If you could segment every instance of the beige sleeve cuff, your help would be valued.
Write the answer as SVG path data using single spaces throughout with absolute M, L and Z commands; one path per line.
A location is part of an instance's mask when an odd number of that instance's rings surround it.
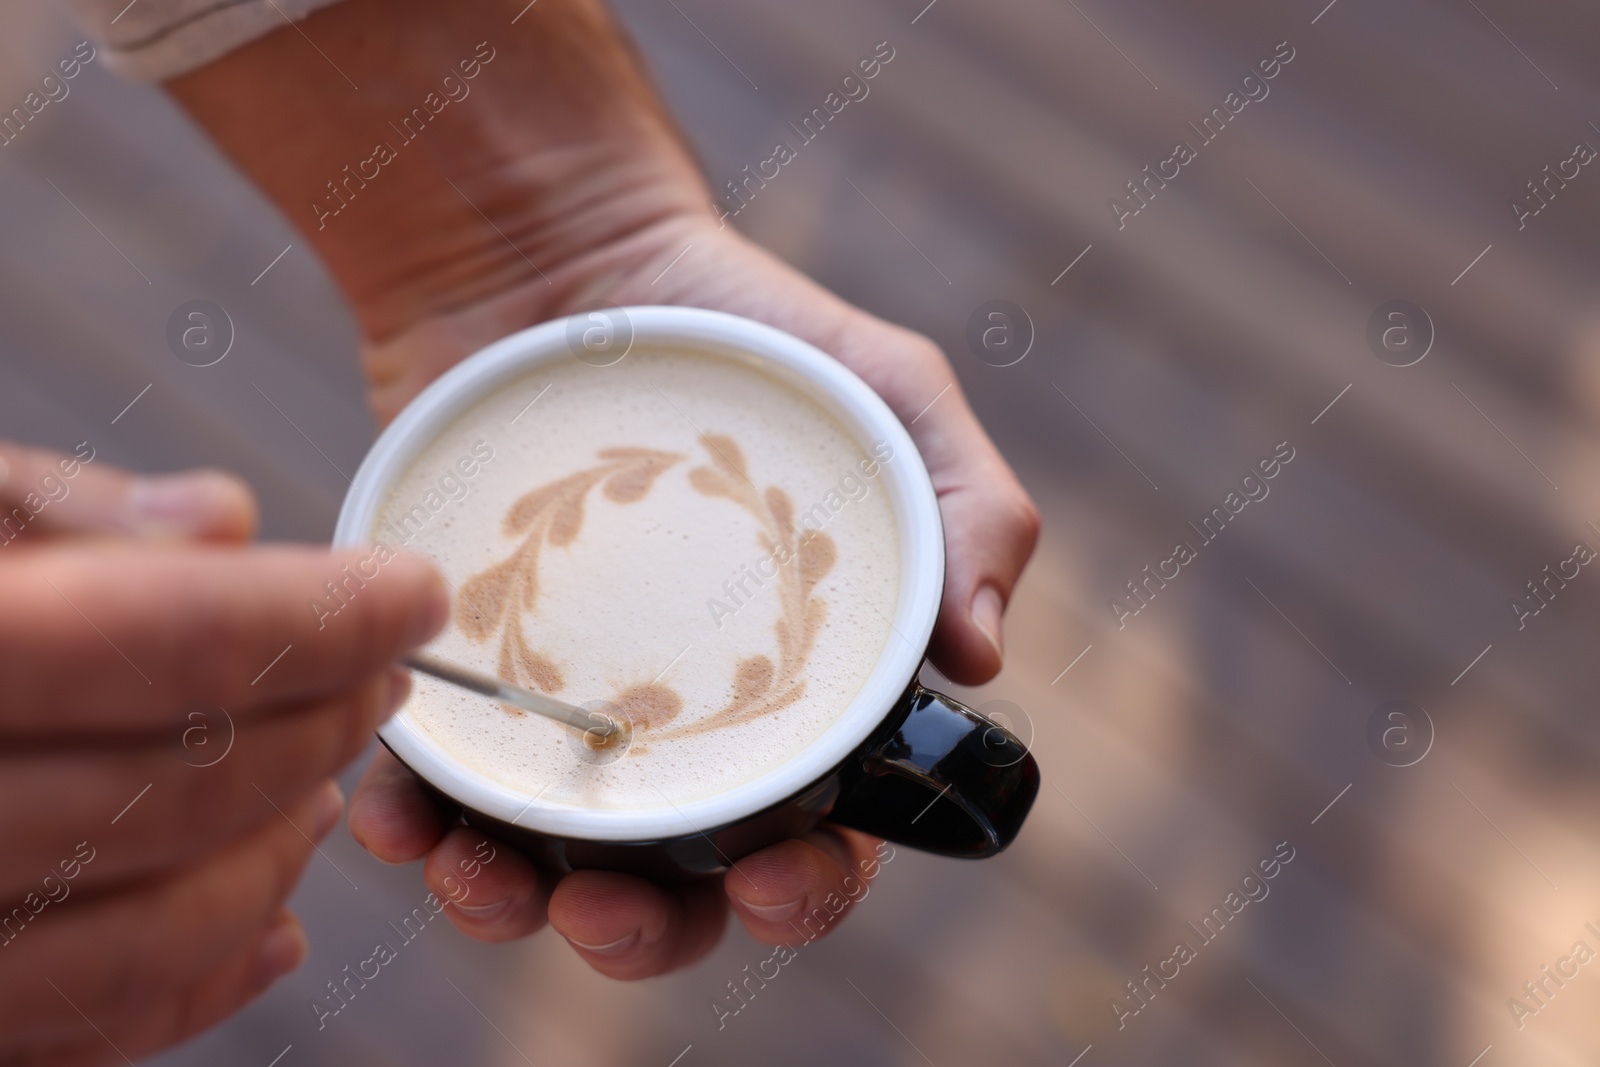
M 161 81 L 195 69 L 251 41 L 339 0 L 131 0 L 66 0 L 75 18 L 100 48 L 102 58 L 112 70 L 131 80 L 149 82 Z

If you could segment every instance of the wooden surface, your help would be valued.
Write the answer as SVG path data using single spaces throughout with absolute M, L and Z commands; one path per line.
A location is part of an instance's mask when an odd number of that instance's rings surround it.
M 1586 569 L 1520 632 L 1508 602 L 1599 524 L 1600 308 L 1594 295 L 1600 171 L 1587 166 L 1520 232 L 1509 202 L 1581 140 L 1600 148 L 1599 8 L 1579 3 L 1318 1 L 1020 0 L 627 1 L 620 6 L 717 185 L 759 159 L 881 40 L 895 60 L 736 220 L 747 232 L 856 302 L 943 342 L 984 420 L 1043 508 L 1046 534 L 1007 620 L 1008 668 L 968 700 L 1015 705 L 1047 777 L 1025 835 L 1004 857 L 971 865 L 900 852 L 840 935 L 810 946 L 720 1032 L 710 1003 L 767 952 L 737 933 L 693 971 L 626 987 L 591 975 L 555 937 L 490 948 L 433 927 L 320 1033 L 309 1000 L 424 895 L 415 869 L 385 870 L 341 835 L 318 860 L 295 898 L 314 939 L 311 961 L 239 1018 L 157 1063 L 185 1064 L 302 1065 L 839 1063 L 1283 1065 L 1584 1064 L 1600 1056 L 1600 971 L 1585 967 L 1519 1030 L 1505 1002 L 1600 924 L 1600 732 L 1594 711 L 1600 577 Z M 0 433 L 63 446 L 89 437 L 108 459 L 144 469 L 219 462 L 258 484 L 273 537 L 322 538 L 373 429 L 361 406 L 350 319 L 299 244 L 256 284 L 250 282 L 295 237 L 153 92 L 127 88 L 93 67 L 0 157 Z M 1122 630 L 1109 604 L 1283 440 L 1296 458 Z M 1285 40 L 1296 58 L 1120 231 L 1108 203 Z M 1295 859 L 1120 1030 L 1111 1004 L 1235 886 L 1286 840 Z M 174 360 L 162 339 L 170 309 L 196 296 L 224 304 L 240 332 L 229 359 L 202 371 Z M 1397 369 L 1368 351 L 1367 318 L 1393 298 L 1425 306 L 1438 337 L 1423 362 Z M 965 343 L 969 315 L 995 297 L 1026 308 L 1038 337 L 1022 363 L 997 369 Z M 1368 747 L 1368 719 L 1392 698 L 1425 707 L 1436 735 L 1421 763 L 1393 768 Z M 11 97 L 75 38 L 18 14 L 3 78 Z

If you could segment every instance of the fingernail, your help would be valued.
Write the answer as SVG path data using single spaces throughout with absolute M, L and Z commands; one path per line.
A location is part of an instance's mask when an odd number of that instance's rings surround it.
M 571 938 L 567 939 L 571 945 L 588 953 L 606 957 L 616 957 L 624 955 L 633 950 L 639 941 L 642 934 L 638 929 L 624 937 L 609 943 L 600 945 L 590 945 L 582 943 Z
M 969 611 L 974 626 L 980 631 L 993 647 L 998 657 L 1003 655 L 1001 620 L 1003 609 L 1003 600 L 998 590 L 993 585 L 983 585 L 973 596 Z
M 236 485 L 225 476 L 209 471 L 195 471 L 175 475 L 136 478 L 128 485 L 126 501 L 129 518 L 138 531 L 150 533 L 190 534 L 209 530 L 231 505 L 236 493 Z
M 257 973 L 257 988 L 262 990 L 300 965 L 306 954 L 307 947 L 304 935 L 293 915 L 284 913 L 262 940 L 258 950 Z
M 455 905 L 458 911 L 470 919 L 477 922 L 487 922 L 498 918 L 508 911 L 514 901 L 508 898 L 492 904 L 469 906 L 459 903 Z
M 342 814 L 344 798 L 342 792 L 336 783 L 330 781 L 324 787 L 319 800 L 312 838 L 318 842 L 332 831 L 339 821 Z
M 739 906 L 761 920 L 772 923 L 784 923 L 798 916 L 804 908 L 804 898 L 776 905 L 757 905 L 744 900 L 739 900 Z

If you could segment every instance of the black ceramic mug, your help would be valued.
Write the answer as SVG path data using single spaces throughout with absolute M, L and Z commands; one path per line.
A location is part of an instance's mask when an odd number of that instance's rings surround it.
M 380 528 L 380 514 L 421 454 L 440 434 L 493 395 L 558 362 L 577 360 L 600 369 L 626 358 L 648 359 L 653 351 L 682 350 L 753 366 L 817 404 L 854 438 L 863 454 L 892 455 L 874 474 L 894 516 L 899 548 L 898 590 L 889 639 L 856 697 L 821 735 L 775 767 L 722 792 L 644 808 L 609 808 L 550 801 L 492 778 L 457 757 L 403 709 L 379 729 L 381 741 L 437 795 L 461 810 L 466 822 L 519 846 L 540 864 L 556 869 L 607 867 L 665 879 L 715 873 L 757 849 L 803 833 L 825 819 L 925 851 L 967 859 L 996 855 L 1016 837 L 1039 789 L 1039 768 L 1024 743 L 997 722 L 916 682 L 941 600 L 944 569 L 943 533 L 935 493 L 917 450 L 897 418 L 871 389 L 835 360 L 793 336 L 749 320 L 696 308 L 634 307 L 606 309 L 544 324 L 500 340 L 456 366 L 419 395 L 383 433 L 361 466 L 345 501 L 333 540 L 340 546 L 371 546 L 376 556 L 399 547 L 394 528 Z

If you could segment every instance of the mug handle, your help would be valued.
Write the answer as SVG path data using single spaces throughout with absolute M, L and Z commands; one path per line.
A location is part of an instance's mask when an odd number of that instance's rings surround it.
M 958 858 L 985 858 L 1001 852 L 1017 836 L 1041 784 L 1037 763 L 1025 745 L 1002 726 L 948 696 L 926 689 L 914 680 L 892 715 L 840 769 L 841 792 L 828 817 L 829 821 L 920 850 Z

